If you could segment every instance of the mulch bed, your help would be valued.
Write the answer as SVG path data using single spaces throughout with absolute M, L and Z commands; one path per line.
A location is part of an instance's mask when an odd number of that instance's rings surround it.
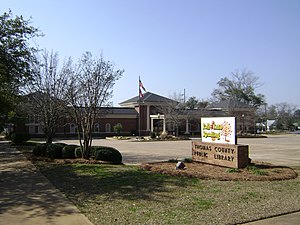
M 45 157 L 35 156 L 31 153 L 23 153 L 27 159 L 34 162 L 35 161 L 49 162 L 53 163 L 62 164 L 109 164 L 111 163 L 99 160 L 89 159 L 78 158 L 74 159 L 56 159 Z
M 282 166 L 278 166 L 263 162 L 258 162 L 254 161 L 248 167 L 241 169 L 234 169 L 202 163 L 195 162 L 189 163 L 185 163 L 185 168 L 180 170 L 176 170 L 176 163 L 172 162 L 168 162 L 148 163 L 140 165 L 140 168 L 149 171 L 156 173 L 165 174 L 173 176 L 180 176 L 194 178 L 206 179 L 210 179 L 224 181 L 269 181 L 294 179 L 298 176 L 297 172 L 291 168 Z M 30 153 L 25 153 L 26 158 L 32 161 L 40 161 L 56 163 L 61 164 L 73 164 L 77 163 L 82 164 L 110 164 L 107 162 L 90 159 L 52 159 L 44 157 L 37 157 Z M 255 168 L 255 171 L 250 168 Z M 259 171 L 262 174 L 258 174 Z
M 142 164 L 141 167 L 142 169 L 162 174 L 166 174 L 174 176 L 180 176 L 197 178 L 204 179 L 211 179 L 223 181 L 269 181 L 282 180 L 293 179 L 298 176 L 297 172 L 289 167 L 277 166 L 268 163 L 260 162 L 254 162 L 249 166 L 245 168 L 241 169 L 233 169 L 201 163 L 194 162 L 190 163 L 185 163 L 185 168 L 181 170 L 176 170 L 176 163 L 164 162 L 157 163 L 152 163 Z

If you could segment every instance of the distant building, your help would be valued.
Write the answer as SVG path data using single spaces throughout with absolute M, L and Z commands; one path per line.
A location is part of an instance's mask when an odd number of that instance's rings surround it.
M 224 100 L 214 103 L 210 104 L 208 108 L 210 110 L 217 110 L 221 111 L 225 114 L 223 115 L 231 116 L 236 118 L 236 128 L 238 133 L 254 133 L 255 131 L 255 114 L 256 108 L 239 101 L 235 100 Z
M 178 108 L 178 102 L 151 92 L 146 92 L 142 98 L 138 96 L 129 99 L 120 103 L 121 107 L 99 108 L 94 124 L 93 131 L 93 136 L 111 136 L 115 135 L 113 128 L 116 124 L 121 124 L 122 128 L 121 135 L 149 135 L 151 132 L 171 134 L 193 134 L 198 135 L 200 132 L 200 121 L 201 117 L 208 117 L 231 116 L 236 117 L 237 125 L 237 132 L 252 132 L 255 126 L 254 115 L 256 109 L 245 104 L 235 101 L 223 101 L 210 104 L 207 108 L 192 109 Z M 15 125 L 16 131 L 29 133 L 33 136 L 41 136 L 43 133 L 39 115 L 35 115 L 29 114 L 25 122 Z M 72 120 L 70 116 L 66 114 L 60 121 L 56 131 L 56 135 L 66 137 L 75 135 L 77 131 L 76 123 Z

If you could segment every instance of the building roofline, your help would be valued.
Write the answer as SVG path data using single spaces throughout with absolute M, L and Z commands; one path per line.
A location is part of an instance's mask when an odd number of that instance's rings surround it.
M 129 106 L 133 107 L 139 104 L 139 101 L 141 101 L 140 103 L 144 104 L 155 103 L 169 102 L 173 102 L 174 100 L 165 97 L 151 92 L 146 92 L 142 98 L 139 98 L 139 96 L 136 96 L 124 101 L 118 104 L 120 105 L 126 107 L 124 106 L 131 107 Z

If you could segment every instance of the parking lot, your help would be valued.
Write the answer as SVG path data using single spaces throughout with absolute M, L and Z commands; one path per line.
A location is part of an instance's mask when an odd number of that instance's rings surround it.
M 93 145 L 104 146 L 110 146 L 119 150 L 123 156 L 123 162 L 127 164 L 137 164 L 145 162 L 149 162 L 162 161 L 172 159 L 176 159 L 191 158 L 191 140 L 185 141 L 156 141 L 150 142 L 126 140 L 117 140 L 95 139 L 93 141 Z M 244 144 L 249 145 L 249 157 L 253 160 L 268 162 L 282 166 L 300 166 L 300 134 L 289 134 L 287 135 L 269 135 L 268 138 L 242 138 L 238 139 L 238 144 Z M 71 144 L 78 144 L 78 141 L 74 140 L 62 140 L 60 141 Z

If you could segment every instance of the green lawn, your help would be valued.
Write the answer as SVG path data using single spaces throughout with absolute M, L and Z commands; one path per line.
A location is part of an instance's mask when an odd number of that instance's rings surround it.
M 41 171 L 56 186 L 95 224 L 221 224 L 233 224 L 278 214 L 300 210 L 300 181 L 299 177 L 293 180 L 265 182 L 242 181 L 222 181 L 194 179 L 156 174 L 141 170 L 135 166 L 114 165 L 52 164 L 41 162 L 36 162 Z

